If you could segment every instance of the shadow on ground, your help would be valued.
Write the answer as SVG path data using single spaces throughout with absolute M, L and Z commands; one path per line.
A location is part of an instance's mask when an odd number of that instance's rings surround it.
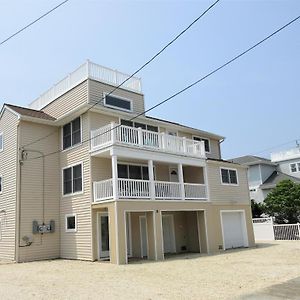
M 222 250 L 220 252 L 216 252 L 208 254 L 193 253 L 189 252 L 187 253 L 165 254 L 165 260 L 168 261 L 178 260 L 189 259 L 196 259 L 202 257 L 209 257 L 219 255 L 223 255 L 232 253 L 252 251 L 257 249 L 261 249 L 279 245 L 272 243 L 268 243 L 264 242 L 266 243 L 257 243 L 255 247 L 247 248 L 239 248 L 224 250 L 226 251 Z M 150 263 L 155 263 L 155 261 L 151 260 L 147 260 L 145 257 L 144 259 L 138 258 L 130 258 L 129 261 L 130 264 L 140 264 L 147 263 L 152 262 Z
M 274 285 L 257 292 L 244 296 L 243 296 L 239 299 L 243 300 L 279 300 L 283 299 L 296 300 L 300 299 L 300 277 L 299 277 L 292 279 L 283 283 Z

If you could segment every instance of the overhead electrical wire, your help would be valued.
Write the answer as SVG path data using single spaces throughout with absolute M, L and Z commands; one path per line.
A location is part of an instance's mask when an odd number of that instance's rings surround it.
M 132 118 L 131 117 L 130 121 L 135 119 L 169 101 L 175 97 L 181 94 L 192 87 L 198 84 L 209 77 L 227 66 L 243 56 L 269 39 L 298 20 L 300 19 L 300 14 L 299 16 L 293 19 L 269 35 L 234 57 L 215 69 L 199 79 L 177 92 L 148 109 L 143 112 L 138 114 Z M 91 141 L 91 140 L 109 132 L 121 126 L 121 124 L 118 125 L 100 134 L 82 141 L 82 144 Z M 44 158 L 45 157 L 59 153 L 63 151 L 64 150 L 58 150 L 44 155 Z M 27 160 L 32 160 L 41 158 L 43 156 L 38 156 Z
M 62 2 L 36 19 L 22 28 L 20 29 L 16 32 L 6 38 L 2 41 L 0 42 L 0 46 L 7 42 L 11 39 L 19 34 L 39 21 L 57 9 L 69 1 L 71 0 L 66 0 Z
M 217 0 L 214 2 L 204 11 L 186 27 L 169 42 L 159 51 L 154 55 L 145 63 L 127 78 L 114 88 L 108 93 L 89 107 L 84 113 L 88 112 L 90 110 L 97 105 L 103 101 L 105 97 L 110 95 L 120 88 L 125 83 L 133 77 L 153 61 L 163 52 L 177 40 L 185 33 L 196 23 L 207 13 L 221 0 Z M 25 147 L 36 143 L 52 135 L 58 131 L 54 129 L 54 131 L 45 136 L 42 137 L 22 146 L 23 147 Z

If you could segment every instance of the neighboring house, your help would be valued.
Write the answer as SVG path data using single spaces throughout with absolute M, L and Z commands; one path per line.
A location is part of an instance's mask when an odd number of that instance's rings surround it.
M 277 164 L 278 166 L 278 170 L 284 173 L 294 177 L 300 178 L 300 146 L 295 148 L 283 151 L 271 153 L 271 160 L 272 162 Z
M 143 115 L 145 108 L 140 79 L 133 77 L 110 95 L 106 95 L 129 76 L 95 64 L 88 61 L 34 101 L 26 108 L 5 104 L 0 114 L 0 172 L 1 176 L 0 213 L 1 228 L 0 243 L 0 258 L 15 260 L 19 262 L 55 258 L 79 259 L 92 261 L 110 258 L 111 263 L 127 264 L 129 256 L 159 260 L 169 253 L 196 252 L 207 253 L 229 248 L 254 246 L 254 241 L 247 178 L 247 167 L 221 160 L 220 143 L 224 138 L 218 135 L 167 121 Z M 138 119 L 130 120 L 139 113 Z
M 250 197 L 252 199 L 259 203 L 264 201 L 264 200 L 270 192 L 280 181 L 289 179 L 296 183 L 300 183 L 300 179 L 283 173 L 280 164 L 275 163 L 268 159 L 260 157 L 247 155 L 248 156 L 244 156 L 232 159 L 230 161 L 244 165 L 248 167 L 248 178 Z

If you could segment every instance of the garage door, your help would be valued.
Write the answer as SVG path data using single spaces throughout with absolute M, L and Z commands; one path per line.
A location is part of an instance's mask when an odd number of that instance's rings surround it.
M 222 222 L 223 232 L 224 248 L 227 249 L 242 247 L 247 247 L 247 236 L 246 232 L 244 214 L 241 212 L 222 212 Z

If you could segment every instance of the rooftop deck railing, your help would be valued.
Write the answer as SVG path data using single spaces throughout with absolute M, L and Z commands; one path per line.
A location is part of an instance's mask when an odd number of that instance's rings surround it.
M 75 70 L 58 82 L 32 102 L 29 104 L 29 108 L 39 110 L 74 87 L 88 78 L 103 82 L 114 86 L 118 86 L 127 79 L 128 79 L 120 88 L 126 89 L 135 92 L 141 93 L 142 90 L 141 85 L 141 78 L 133 77 L 129 79 L 130 75 L 99 65 L 89 61 L 87 61 Z

